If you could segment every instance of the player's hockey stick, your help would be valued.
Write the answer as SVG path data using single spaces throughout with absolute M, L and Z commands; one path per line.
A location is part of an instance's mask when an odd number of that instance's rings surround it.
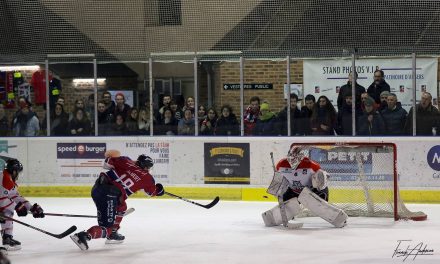
M 193 204 L 204 208 L 209 209 L 216 205 L 219 202 L 220 198 L 218 196 L 210 203 L 206 205 L 200 204 L 198 203 L 187 199 L 176 195 L 168 192 L 165 192 L 165 194 L 166 194 L 173 197 L 177 198 L 186 202 L 192 203 Z
M 97 216 L 91 215 L 83 215 L 69 214 L 51 213 L 44 213 L 44 215 L 49 216 L 55 216 L 70 217 L 74 217 L 91 218 L 97 218 Z M 128 208 L 124 214 L 124 217 L 130 214 L 136 210 L 133 208 L 129 208 L 129 210 Z
M 16 222 L 25 226 L 41 232 L 48 235 L 56 238 L 61 239 L 69 235 L 78 229 L 77 228 L 75 225 L 70 227 L 70 228 L 63 232 L 59 234 L 54 234 L 36 227 L 26 223 L 22 222 L 11 217 L 6 216 L 4 215 L 0 215 L 0 218 Z

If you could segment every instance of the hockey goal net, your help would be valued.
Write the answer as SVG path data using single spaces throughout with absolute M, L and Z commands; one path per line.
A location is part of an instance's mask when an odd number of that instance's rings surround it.
M 395 144 L 389 143 L 347 143 L 299 143 L 298 146 L 302 147 L 305 155 L 319 163 L 323 169 L 327 171 L 330 175 L 328 183 L 329 191 L 329 202 L 341 208 L 350 216 L 387 217 L 392 217 L 396 220 L 403 219 L 409 219 L 418 221 L 427 220 L 427 215 L 422 212 L 413 212 L 409 210 L 401 199 L 399 194 L 398 177 L 396 166 L 396 160 L 397 156 Z

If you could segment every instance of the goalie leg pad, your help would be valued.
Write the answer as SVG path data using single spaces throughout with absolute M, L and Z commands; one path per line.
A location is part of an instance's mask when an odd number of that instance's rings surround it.
M 271 226 L 277 226 L 283 223 L 282 218 L 280 207 L 279 205 L 278 205 L 273 208 L 263 213 L 262 216 L 264 222 L 266 226 L 270 227 Z M 290 220 L 292 219 L 302 211 L 301 205 L 299 203 L 297 198 L 292 198 L 284 203 L 287 219 Z
M 346 213 L 342 210 L 330 204 L 311 191 L 309 188 L 305 187 L 298 197 L 298 201 L 305 207 L 309 209 L 314 214 L 322 218 L 336 227 L 342 227 L 346 225 L 346 221 L 348 217 Z

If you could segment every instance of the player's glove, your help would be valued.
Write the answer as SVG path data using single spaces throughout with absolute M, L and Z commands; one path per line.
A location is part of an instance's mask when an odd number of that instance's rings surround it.
M 6 222 L 6 220 L 2 217 L 2 213 L 0 213 L 0 222 L 1 224 L 5 224 Z
M 18 216 L 22 217 L 27 215 L 28 214 L 28 210 L 23 202 L 18 202 L 16 206 L 15 205 L 15 210 Z
M 45 217 L 44 212 L 40 205 L 39 206 L 36 202 L 31 208 L 30 210 L 34 218 L 43 218 Z
M 159 183 L 158 182 L 155 186 L 156 188 L 154 194 L 154 196 L 160 196 L 164 195 L 165 192 L 164 189 L 163 185 Z

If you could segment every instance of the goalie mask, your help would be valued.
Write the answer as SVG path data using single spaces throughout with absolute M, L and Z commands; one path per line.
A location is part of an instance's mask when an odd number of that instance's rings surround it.
M 287 156 L 287 160 L 289 163 L 292 169 L 296 169 L 296 168 L 304 157 L 305 156 L 301 147 L 292 144 L 290 149 L 288 152 Z

